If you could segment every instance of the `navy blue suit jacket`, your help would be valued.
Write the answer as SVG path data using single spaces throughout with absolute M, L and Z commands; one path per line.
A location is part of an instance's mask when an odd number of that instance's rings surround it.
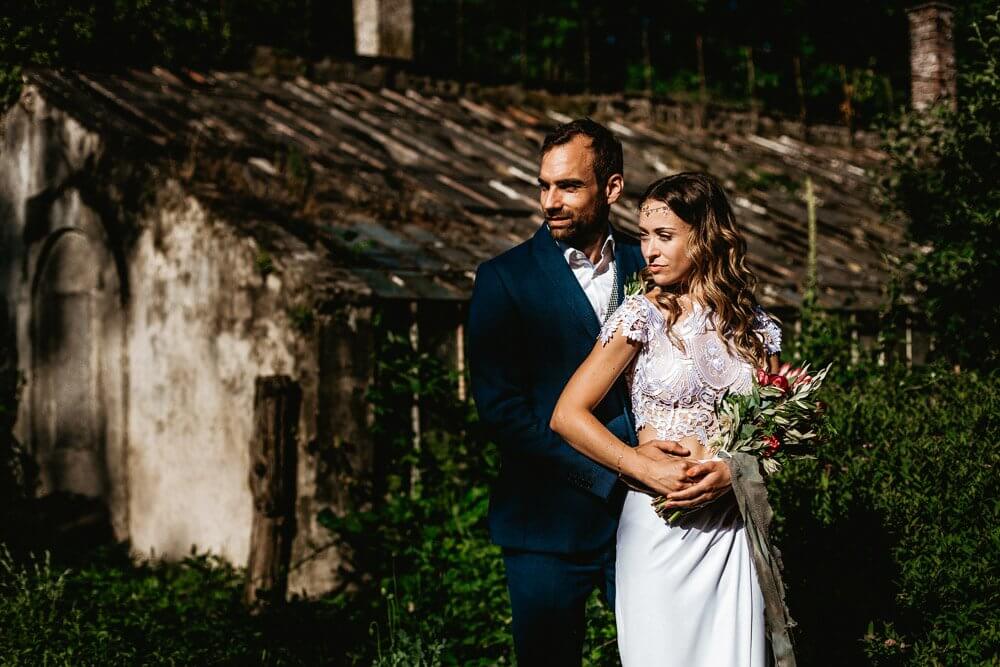
M 483 427 L 500 448 L 501 469 L 490 498 L 489 524 L 492 540 L 503 547 L 568 554 L 606 547 L 613 540 L 624 493 L 615 473 L 579 453 L 548 427 L 551 415 L 562 390 L 596 343 L 601 324 L 546 225 L 542 225 L 533 238 L 479 266 L 470 307 L 469 330 L 469 356 L 473 394 Z M 634 446 L 636 442 L 625 379 L 621 378 L 593 413 L 621 440 Z M 624 283 L 645 265 L 636 241 L 615 231 L 615 258 L 621 296 Z

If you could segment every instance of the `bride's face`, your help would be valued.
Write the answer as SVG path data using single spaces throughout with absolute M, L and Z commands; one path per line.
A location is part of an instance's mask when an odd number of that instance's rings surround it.
M 675 285 L 689 278 L 694 266 L 688 251 L 688 241 L 693 228 L 670 210 L 663 202 L 648 200 L 640 210 L 639 222 L 641 250 L 656 285 L 663 288 Z

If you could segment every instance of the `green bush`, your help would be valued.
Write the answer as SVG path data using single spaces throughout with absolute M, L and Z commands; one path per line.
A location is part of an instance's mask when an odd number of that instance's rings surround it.
M 849 365 L 842 321 L 835 316 L 812 312 L 800 340 L 790 341 L 789 357 L 838 362 L 826 390 L 835 437 L 816 459 L 793 463 L 772 481 L 772 498 L 777 514 L 777 537 L 784 550 L 791 611 L 800 623 L 796 643 L 803 664 L 976 664 L 997 660 L 1000 607 L 1000 509 L 995 498 L 996 469 L 1000 455 L 1000 374 L 961 373 L 935 366 L 910 370 L 897 366 Z M 400 610 L 394 625 L 408 637 L 444 642 L 443 664 L 493 664 L 511 660 L 510 614 L 499 551 L 488 543 L 485 525 L 488 485 L 496 465 L 495 449 L 476 433 L 474 412 L 454 399 L 454 379 L 429 356 L 413 354 L 406 339 L 389 337 L 378 358 L 385 359 L 373 397 L 379 438 L 389 443 L 385 497 L 367 510 L 325 519 L 354 553 L 353 587 L 336 598 L 359 639 L 354 660 L 371 659 L 376 641 L 362 641 L 374 618 L 384 634 L 387 603 Z M 617 664 L 613 615 L 594 598 L 588 610 L 587 664 Z M 435 427 L 426 432 L 420 452 L 414 452 L 408 428 L 409 400 L 416 391 L 429 409 L 421 412 Z
M 909 219 L 909 236 L 920 249 L 911 257 L 901 286 L 915 301 L 916 308 L 923 312 L 937 338 L 937 355 L 956 363 L 974 367 L 1000 367 L 1000 300 L 996 286 L 1000 273 L 1000 191 L 993 176 L 1000 168 L 1000 19 L 995 12 L 973 25 L 969 57 L 962 64 L 957 111 L 939 107 L 931 113 L 909 113 L 889 132 L 886 145 L 892 168 L 884 182 L 885 192 L 894 207 Z
M 371 639 L 391 631 L 411 644 L 414 638 L 424 637 L 424 647 L 440 643 L 442 664 L 483 665 L 512 663 L 511 613 L 500 549 L 490 543 L 486 525 L 489 484 L 498 467 L 497 449 L 480 434 L 473 405 L 457 400 L 457 377 L 431 355 L 413 352 L 407 339 L 387 334 L 378 352 L 377 382 L 369 397 L 375 409 L 374 439 L 384 444 L 384 480 L 370 508 L 338 517 L 328 513 L 321 518 L 352 556 L 342 572 L 346 588 L 333 598 L 346 615 L 341 626 L 358 638 L 351 659 L 359 663 L 372 660 L 379 643 Z M 618 664 L 613 615 L 594 595 L 588 606 L 587 662 L 593 665 Z M 413 450 L 409 410 L 413 394 L 419 394 L 424 427 L 420 451 Z
M 124 548 L 106 549 L 67 560 L 0 557 L 0 664 L 356 664 L 401 665 L 503 664 L 512 662 L 509 605 L 499 550 L 489 543 L 485 523 L 489 479 L 496 465 L 494 448 L 477 437 L 468 405 L 452 401 L 465 427 L 426 434 L 421 450 L 391 462 L 382 499 L 342 517 L 326 516 L 348 557 L 344 588 L 319 601 L 296 601 L 266 617 L 253 617 L 241 606 L 242 574 L 214 558 L 195 555 L 181 563 L 133 565 Z M 796 635 L 800 664 L 952 665 L 995 664 L 1000 658 L 1000 509 L 995 492 L 1000 450 L 1000 374 L 960 373 L 937 367 L 912 370 L 876 367 L 853 369 L 826 385 L 835 437 L 815 459 L 789 465 L 771 483 L 778 538 L 784 552 L 790 609 L 800 624 Z M 593 597 L 584 662 L 591 665 L 618 665 L 612 613 Z M 397 348 L 392 363 L 404 363 L 414 381 L 433 364 Z M 410 447 L 409 436 L 400 431 L 397 446 Z M 400 381 L 396 388 L 407 392 L 415 385 Z M 385 375 L 380 388 L 391 390 Z
M 913 370 L 880 368 L 827 387 L 832 420 L 838 434 L 815 461 L 803 461 L 789 467 L 775 479 L 772 493 L 785 560 L 791 611 L 801 624 L 798 648 L 805 664 L 980 664 L 997 660 L 1000 641 L 1000 505 L 995 494 L 1000 453 L 1000 374 L 953 373 L 936 366 Z
M 294 602 L 274 616 L 253 617 L 241 605 L 242 574 L 214 557 L 193 556 L 180 563 L 133 565 L 125 549 L 118 547 L 93 552 L 69 568 L 57 565 L 53 557 L 13 559 L 4 548 L 0 553 L 0 665 L 166 665 L 235 664 L 283 665 L 340 664 L 344 649 L 339 636 L 329 631 L 338 621 L 334 608 L 319 602 Z

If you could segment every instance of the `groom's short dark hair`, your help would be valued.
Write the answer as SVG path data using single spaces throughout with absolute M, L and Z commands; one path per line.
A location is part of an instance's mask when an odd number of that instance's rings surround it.
M 622 144 L 609 129 L 589 118 L 581 118 L 558 126 L 545 137 L 541 150 L 542 157 L 553 147 L 565 144 L 577 136 L 583 135 L 589 137 L 594 155 L 594 171 L 599 186 L 604 187 L 612 174 L 623 174 L 623 153 Z

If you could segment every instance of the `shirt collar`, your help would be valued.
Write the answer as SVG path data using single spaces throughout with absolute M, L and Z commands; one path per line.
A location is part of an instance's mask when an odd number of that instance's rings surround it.
M 556 243 L 562 252 L 566 261 L 572 265 L 576 265 L 584 261 L 589 263 L 589 258 L 581 251 L 557 239 Z M 607 231 L 607 235 L 601 250 L 601 258 L 594 267 L 613 261 L 615 254 L 615 239 L 610 225 Z

